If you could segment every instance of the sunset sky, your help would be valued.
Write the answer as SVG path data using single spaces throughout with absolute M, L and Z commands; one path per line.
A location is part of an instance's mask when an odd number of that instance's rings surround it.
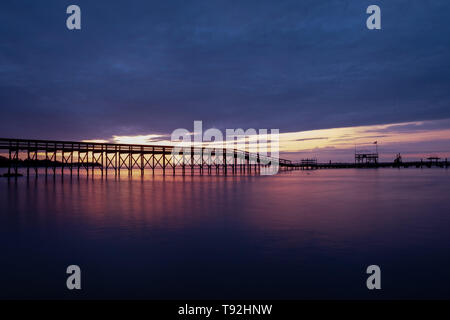
M 117 1 L 5 0 L 0 5 L 0 137 L 147 143 L 167 140 L 174 129 L 181 128 L 192 130 L 194 120 L 202 120 L 204 128 L 280 129 L 281 135 L 281 152 L 293 159 L 313 156 L 325 161 L 331 160 L 342 161 L 351 160 L 355 144 L 365 148 L 377 140 L 383 160 L 391 160 L 398 151 L 412 159 L 433 155 L 450 158 L 450 26 L 449 22 L 450 2 L 446 0 L 424 1 L 307 0 L 281 1 Z M 80 5 L 82 13 L 82 30 L 70 31 L 66 28 L 66 7 L 71 4 Z M 382 12 L 382 30 L 366 29 L 366 8 L 372 4 L 380 5 Z

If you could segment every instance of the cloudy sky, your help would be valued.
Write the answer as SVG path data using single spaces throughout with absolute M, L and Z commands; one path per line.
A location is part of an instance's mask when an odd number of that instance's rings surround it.
M 0 4 L 0 137 L 11 137 L 75 140 L 97 139 L 114 140 L 113 136 L 166 135 L 178 128 L 192 129 L 194 120 L 203 120 L 204 128 L 278 128 L 290 141 L 285 151 L 312 153 L 332 152 L 345 137 L 347 147 L 362 137 L 378 140 L 393 151 L 450 154 L 450 89 L 450 1 L 391 0 L 387 1 L 343 0 L 169 1 L 2 0 Z M 80 5 L 82 14 L 82 30 L 71 31 L 66 28 L 66 7 L 72 4 Z M 382 30 L 367 30 L 365 9 L 372 4 L 380 5 L 382 14 Z M 341 138 L 335 128 L 349 128 Z

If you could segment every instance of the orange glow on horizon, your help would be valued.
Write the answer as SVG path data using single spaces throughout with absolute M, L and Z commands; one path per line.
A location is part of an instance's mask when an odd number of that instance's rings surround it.
M 335 151 L 352 149 L 356 146 L 373 145 L 373 141 L 378 141 L 378 145 L 384 149 L 389 148 L 397 150 L 401 145 L 399 152 L 407 151 L 412 155 L 416 150 L 414 144 L 422 143 L 422 149 L 417 153 L 432 153 L 432 149 L 425 151 L 426 146 L 430 143 L 439 144 L 439 149 L 450 153 L 450 119 L 434 120 L 360 126 L 322 129 L 279 133 L 279 152 L 286 154 L 302 153 L 314 155 L 325 151 L 331 153 Z M 131 135 L 125 136 L 115 135 L 109 140 L 83 140 L 93 142 L 110 142 L 127 144 L 162 145 L 174 145 L 180 143 L 170 141 L 170 134 L 165 135 L 157 134 L 149 134 L 145 135 Z M 251 135 L 247 140 L 247 146 L 244 138 L 237 141 L 237 146 L 246 146 L 247 150 L 253 151 L 257 137 Z M 228 147 L 220 142 L 203 142 L 204 147 Z M 258 147 L 266 147 L 270 151 L 270 145 L 260 143 Z M 188 142 L 192 136 L 191 133 Z
M 450 140 L 450 128 L 446 129 L 421 129 L 422 126 L 433 123 L 433 121 L 423 121 L 421 122 L 413 122 L 363 126 L 324 129 L 305 131 L 284 133 L 280 134 L 280 151 L 285 152 L 296 152 L 308 150 L 325 148 L 344 149 L 352 148 L 356 145 L 364 145 L 371 144 L 375 141 L 384 145 L 395 143 L 410 143 L 431 141 Z M 404 131 L 404 132 L 392 130 L 389 128 L 407 127 L 416 126 L 418 130 Z

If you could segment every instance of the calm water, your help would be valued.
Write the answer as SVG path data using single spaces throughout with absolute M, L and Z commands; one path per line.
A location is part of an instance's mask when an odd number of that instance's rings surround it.
M 443 169 L 392 169 L 364 170 L 342 169 L 310 172 L 295 171 L 268 177 L 246 176 L 149 176 L 142 179 L 138 174 L 130 179 L 124 174 L 120 179 L 95 177 L 57 177 L 20 178 L 15 182 L 0 178 L 0 298 L 7 298 L 251 298 L 450 298 L 450 171 Z M 66 290 L 66 266 L 77 263 L 82 269 L 82 291 L 74 292 Z M 365 268 L 372 264 L 380 265 L 382 273 L 382 291 L 367 291 Z

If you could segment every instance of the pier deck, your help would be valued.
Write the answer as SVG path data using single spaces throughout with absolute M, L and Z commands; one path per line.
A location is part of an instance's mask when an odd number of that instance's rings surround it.
M 282 169 L 292 168 L 292 164 L 290 160 L 275 158 L 262 154 L 226 148 L 207 148 L 200 146 L 179 147 L 164 145 L 142 145 L 65 141 L 12 139 L 0 138 L 0 151 L 5 150 L 9 156 L 8 176 L 17 175 L 20 161 L 26 168 L 28 176 L 33 169 L 37 175 L 40 167 L 44 166 L 46 175 L 51 169 L 55 173 L 57 166 L 62 172 L 69 169 L 71 174 L 75 171 L 79 175 L 81 170 L 85 170 L 87 174 L 97 168 L 104 174 L 108 174 L 109 169 L 113 170 L 115 174 L 120 174 L 121 169 L 127 169 L 131 174 L 133 170 L 140 170 L 143 175 L 145 170 L 162 169 L 163 173 L 170 169 L 175 174 L 175 169 L 182 169 L 183 175 L 188 168 L 191 172 L 198 171 L 231 173 L 244 172 L 259 172 L 263 169 L 276 167 Z

